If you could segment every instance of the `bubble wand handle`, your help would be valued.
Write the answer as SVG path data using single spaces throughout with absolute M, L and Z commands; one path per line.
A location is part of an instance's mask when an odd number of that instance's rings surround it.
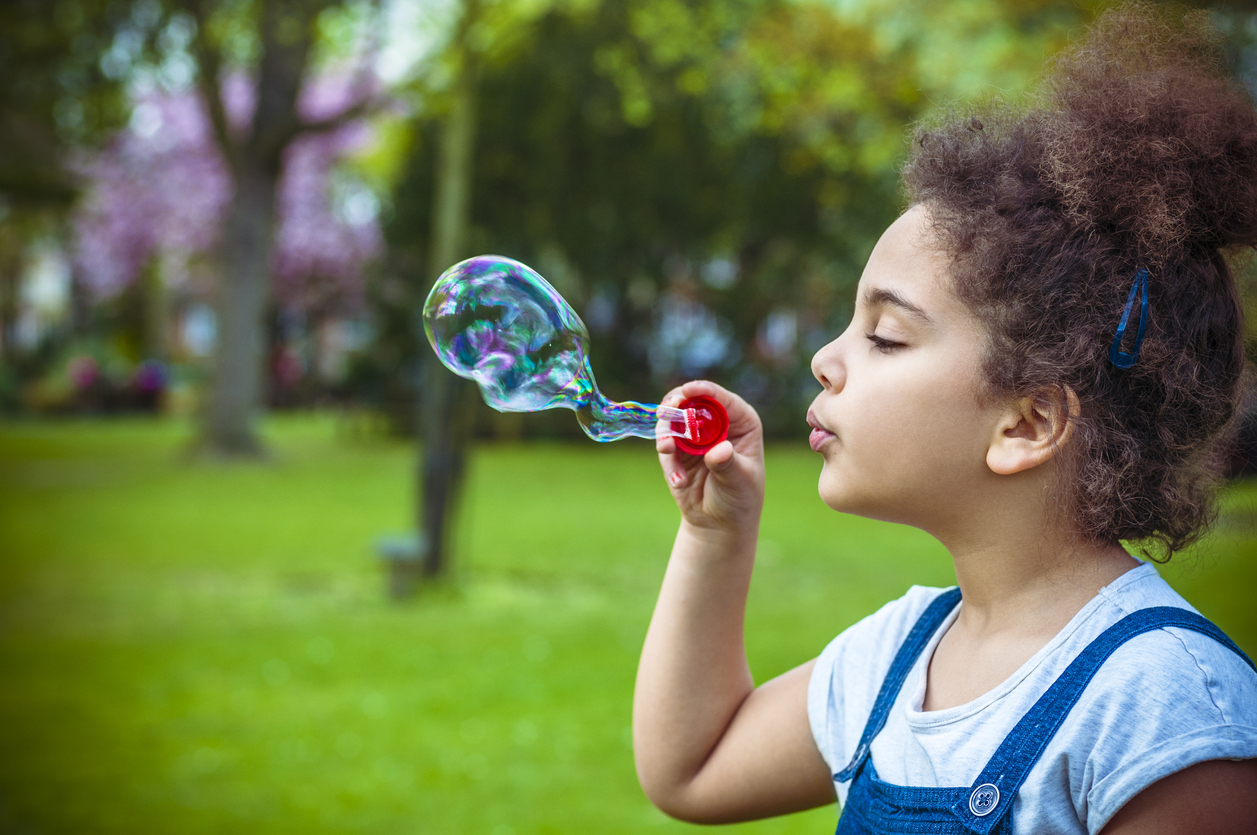
M 675 423 L 680 429 L 680 437 L 689 435 L 689 420 L 684 410 L 633 401 L 616 402 L 608 399 L 595 390 L 592 397 L 574 408 L 579 424 L 589 437 L 600 442 L 609 442 L 628 437 L 637 437 L 650 439 L 678 435 L 672 427 Z
M 645 438 L 674 437 L 681 450 L 697 455 L 727 437 L 728 421 L 723 407 L 712 398 L 694 398 L 675 408 L 631 401 L 611 402 L 597 388 L 587 354 L 588 330 L 572 308 L 546 280 L 522 263 L 498 256 L 480 256 L 455 264 L 436 281 L 422 309 L 426 336 L 443 364 L 456 374 L 476 381 L 487 404 L 501 412 L 532 411 L 561 407 L 573 409 L 584 432 L 595 441 L 606 442 L 632 436 Z
M 727 415 L 719 404 L 710 398 L 693 398 L 684 402 L 681 407 L 659 406 L 631 401 L 619 402 L 609 401 L 596 392 L 584 408 L 576 409 L 578 421 L 588 436 L 599 442 L 618 440 L 629 436 L 647 438 L 674 437 L 683 451 L 699 454 L 727 437 Z

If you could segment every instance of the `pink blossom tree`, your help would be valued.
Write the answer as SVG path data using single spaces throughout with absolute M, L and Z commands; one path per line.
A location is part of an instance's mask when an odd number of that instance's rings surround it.
M 131 124 L 100 152 L 76 165 L 88 186 L 74 217 L 77 267 L 91 291 L 106 297 L 139 279 L 147 265 L 157 258 L 168 283 L 224 294 L 234 278 L 225 274 L 235 259 L 224 249 L 235 181 L 197 91 L 151 92 L 137 100 Z M 360 118 L 326 130 L 300 134 L 285 148 L 275 200 L 276 221 L 266 269 L 270 282 L 262 289 L 284 306 L 307 311 L 334 308 L 354 311 L 362 302 L 364 269 L 382 248 L 372 197 L 365 187 L 337 174 L 341 162 L 372 139 L 372 129 Z M 353 91 L 343 75 L 327 75 L 309 84 L 299 104 L 311 119 L 343 111 Z M 239 75 L 223 86 L 225 110 L 232 132 L 243 132 L 255 108 L 255 86 Z M 197 265 L 205 265 L 214 288 L 195 276 Z
M 202 425 L 203 447 L 212 454 L 232 456 L 260 454 L 252 420 L 262 405 L 265 301 L 269 291 L 280 199 L 280 181 L 296 143 L 304 137 L 335 132 L 363 115 L 379 101 L 369 72 L 354 72 L 352 80 L 335 89 L 310 83 L 317 24 L 323 13 L 341 4 L 334 0 L 277 0 L 243 5 L 222 0 L 179 0 L 196 23 L 190 49 L 196 65 L 196 83 L 213 138 L 229 174 L 231 187 L 221 231 L 216 298 L 218 339 L 216 343 L 214 369 Z M 234 61 L 247 62 L 250 94 L 238 115 L 233 117 L 232 74 L 223 70 Z M 247 58 L 232 58 L 229 33 L 246 26 L 253 34 Z M 359 57 L 371 58 L 374 48 L 369 44 Z

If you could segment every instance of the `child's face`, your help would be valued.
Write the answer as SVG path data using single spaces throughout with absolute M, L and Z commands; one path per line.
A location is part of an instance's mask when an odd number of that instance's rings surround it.
M 810 367 L 823 388 L 809 411 L 813 445 L 825 459 L 818 490 L 825 503 L 836 510 L 917 526 L 936 534 L 959 520 L 954 517 L 992 477 L 985 456 L 1002 410 L 981 407 L 977 398 L 982 326 L 951 292 L 946 255 L 932 247 L 927 227 L 927 210 L 916 205 L 892 224 L 877 243 L 859 282 L 854 317 L 846 331 L 815 354 Z M 925 319 L 888 299 L 887 292 L 921 310 Z M 896 344 L 879 347 L 868 335 Z

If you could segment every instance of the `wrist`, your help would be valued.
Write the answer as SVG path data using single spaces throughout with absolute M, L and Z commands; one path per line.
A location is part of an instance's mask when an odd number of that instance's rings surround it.
M 684 539 L 706 552 L 729 557 L 744 555 L 753 557 L 758 538 L 759 519 L 757 514 L 751 523 L 736 526 L 699 524 L 683 517 L 678 534 L 678 540 Z

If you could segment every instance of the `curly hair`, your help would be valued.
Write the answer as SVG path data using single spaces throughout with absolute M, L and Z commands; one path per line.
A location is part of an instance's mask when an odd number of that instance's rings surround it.
M 910 201 L 928 206 L 935 239 L 952 257 L 950 275 L 957 296 L 987 327 L 982 360 L 983 400 L 999 404 L 1030 397 L 1059 413 L 1066 387 L 1079 397 L 1080 414 L 1067 415 L 1073 434 L 1058 452 L 1056 506 L 1088 542 L 1137 542 L 1145 556 L 1162 562 L 1198 540 L 1216 520 L 1218 491 L 1252 376 L 1245 364 L 1242 306 L 1228 259 L 1257 243 L 1257 113 L 1247 92 L 1225 72 L 1219 55 L 1220 39 L 1203 12 L 1172 16 L 1142 2 L 1111 10 L 1097 21 L 1086 39 L 1055 59 L 1031 105 L 1019 108 L 997 100 L 965 115 L 951 114 L 917 128 L 902 178 Z M 1149 271 L 1149 316 L 1140 354 L 1134 366 L 1122 370 L 1109 361 L 1109 349 L 1132 283 L 1141 268 Z M 1139 315 L 1135 304 L 1124 349 Z

